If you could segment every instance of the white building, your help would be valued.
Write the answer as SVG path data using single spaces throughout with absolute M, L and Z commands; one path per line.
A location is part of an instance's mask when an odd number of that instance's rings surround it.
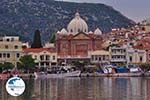
M 45 68 L 49 68 L 56 67 L 57 61 L 57 54 L 54 48 L 37 48 L 31 49 L 33 48 L 28 48 L 23 50 L 25 55 L 31 55 L 33 59 L 35 59 L 36 66 L 40 68 L 42 67 Z
M 126 54 L 127 46 L 112 46 L 111 48 L 110 46 L 109 53 L 110 51 L 111 64 L 126 64 L 127 60 L 126 58 Z
M 131 48 L 127 50 L 127 62 L 128 64 L 132 64 L 145 63 L 146 61 L 146 51 L 144 50 L 140 50 Z
M 97 50 L 95 51 L 89 52 L 89 55 L 91 59 L 91 61 L 90 59 L 91 63 L 96 64 L 100 64 L 98 65 L 104 66 L 110 64 L 110 53 L 107 51 L 101 50 Z

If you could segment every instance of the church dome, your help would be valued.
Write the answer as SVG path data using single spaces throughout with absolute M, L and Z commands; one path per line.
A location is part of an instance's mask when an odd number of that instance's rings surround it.
M 94 32 L 95 35 L 102 35 L 102 32 L 98 27 Z
M 57 31 L 58 34 L 60 34 L 60 31 Z
M 63 28 L 60 33 L 63 35 L 67 35 L 68 32 L 67 32 L 65 28 Z
M 89 31 L 89 34 L 93 34 L 93 32 L 91 31 Z
M 67 29 L 69 33 L 76 34 L 76 33 L 83 32 L 88 33 L 88 26 L 86 22 L 81 18 L 79 13 L 76 13 L 75 16 L 76 17 L 72 19 L 68 25 Z

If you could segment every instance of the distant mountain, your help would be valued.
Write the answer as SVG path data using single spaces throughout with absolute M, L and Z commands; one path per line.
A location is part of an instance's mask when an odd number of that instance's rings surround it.
M 0 3 L 0 32 L 3 34 L 8 35 L 19 35 L 23 41 L 30 41 L 32 38 L 34 31 L 34 30 L 38 29 L 41 31 L 43 40 L 46 41 L 50 39 L 48 38 L 52 35 L 51 34 L 56 32 L 64 27 L 66 28 L 69 21 L 73 18 L 76 11 L 78 10 L 81 16 L 85 19 L 88 24 L 90 30 L 94 31 L 95 28 L 99 27 L 104 32 L 108 32 L 112 29 L 110 28 L 122 27 L 126 27 L 131 26 L 135 24 L 135 22 L 129 19 L 123 15 L 119 12 L 115 10 L 111 7 L 103 4 L 99 4 L 81 3 L 77 3 L 63 2 L 51 0 L 2 0 Z

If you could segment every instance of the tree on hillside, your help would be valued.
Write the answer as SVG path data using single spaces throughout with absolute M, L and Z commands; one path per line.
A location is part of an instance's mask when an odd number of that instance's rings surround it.
M 54 43 L 55 41 L 55 34 L 52 34 L 50 38 L 50 43 Z
M 29 74 L 29 71 L 35 68 L 35 64 L 34 60 L 31 55 L 25 55 L 21 57 L 20 60 L 20 64 L 19 62 L 17 68 L 19 69 L 23 69 L 27 71 Z
M 32 46 L 31 44 L 31 48 L 42 48 L 41 38 L 40 33 L 39 29 L 38 31 L 37 29 L 34 34 Z

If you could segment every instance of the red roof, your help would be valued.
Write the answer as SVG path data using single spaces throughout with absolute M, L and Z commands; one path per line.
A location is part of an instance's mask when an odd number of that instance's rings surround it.
M 137 44 L 138 45 L 134 46 L 134 48 L 139 49 L 150 49 L 150 40 L 142 39 L 144 40 L 137 41 Z
M 22 52 L 27 53 L 32 52 L 37 53 L 45 51 L 54 53 L 55 51 L 56 53 L 56 49 L 54 48 L 27 48 L 22 50 L 24 51 Z

